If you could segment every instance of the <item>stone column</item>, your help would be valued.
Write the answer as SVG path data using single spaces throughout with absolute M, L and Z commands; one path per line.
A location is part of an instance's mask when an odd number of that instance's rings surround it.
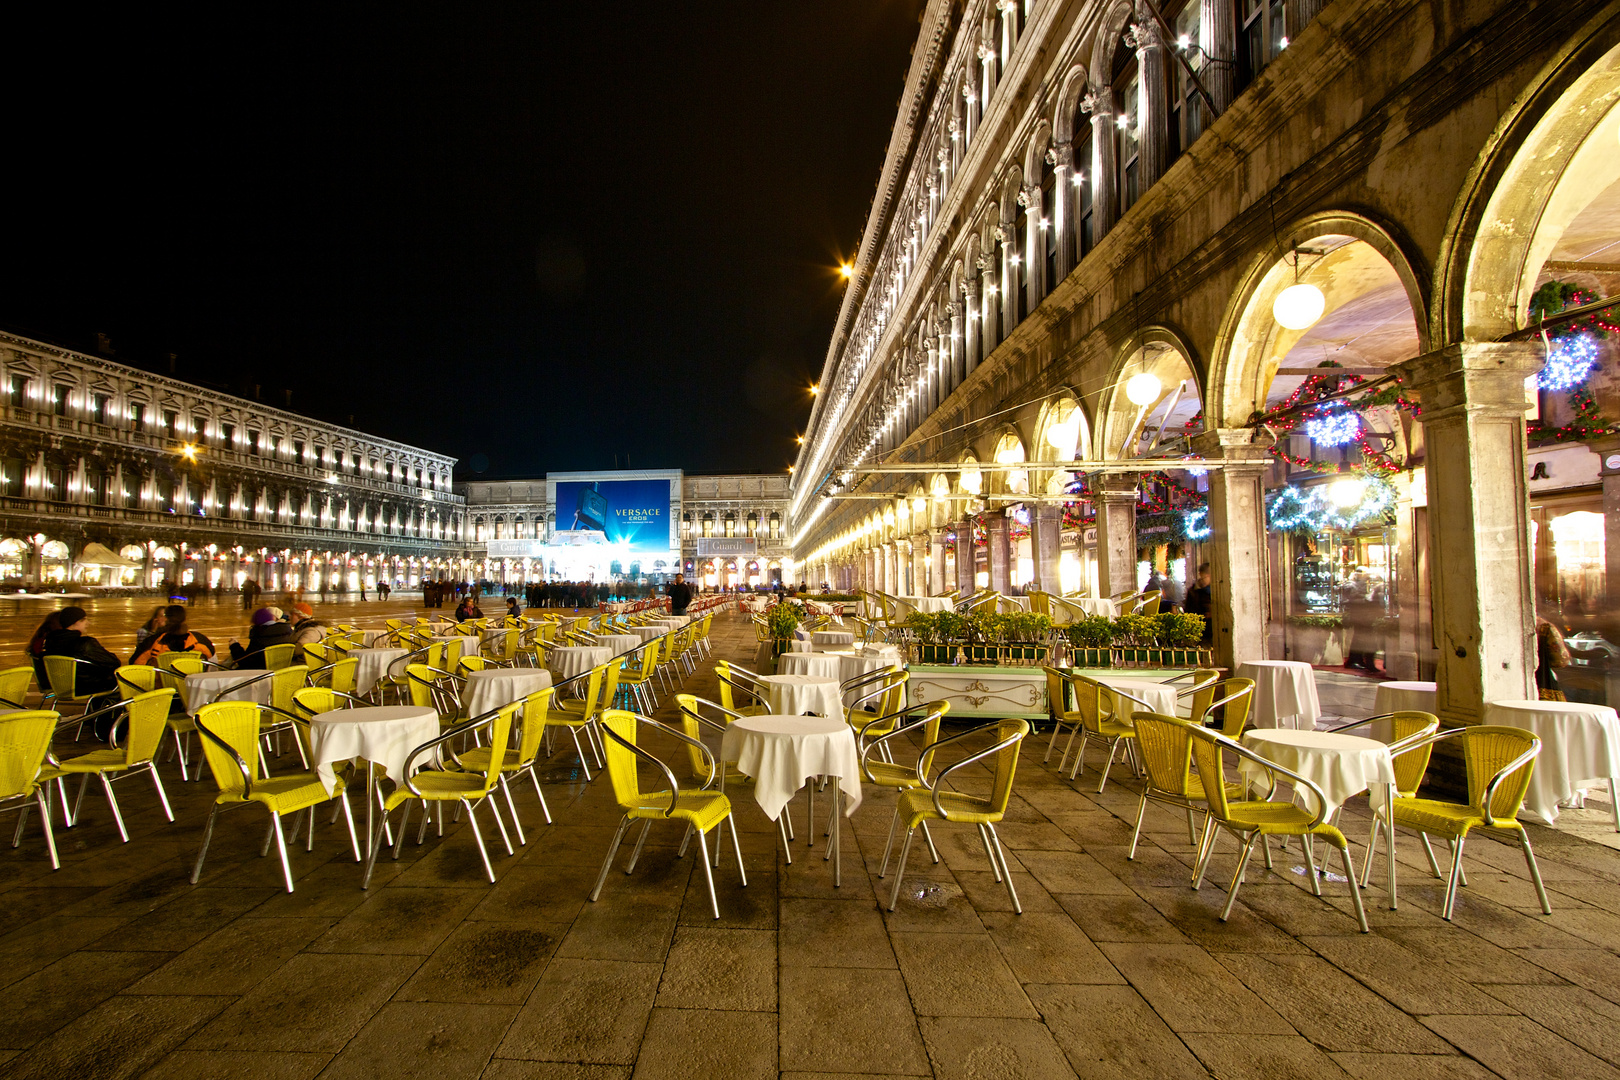
M 923 388 L 918 400 L 918 425 L 930 415 L 943 397 L 939 390 L 944 366 L 941 360 L 942 352 L 937 334 L 931 334 L 923 340 L 925 350 L 923 368 L 920 376 Z
M 994 253 L 988 256 L 980 256 L 975 263 L 981 274 L 981 298 L 980 310 L 982 322 L 980 360 L 987 360 L 1000 341 L 1002 327 L 998 325 L 999 300 L 996 291 L 997 269 Z
M 1105 87 L 1090 91 L 1082 98 L 1081 109 L 1090 115 L 1093 129 L 1091 173 L 1093 243 L 1100 241 L 1111 228 L 1117 216 L 1116 165 L 1116 133 L 1112 90 Z
M 1135 514 L 1137 502 L 1136 478 L 1134 474 L 1106 474 L 1097 477 L 1092 496 L 1096 512 L 1099 588 L 1103 597 L 1136 591 L 1136 550 Z
M 1211 63 L 1206 59 L 1198 69 L 1199 78 L 1220 112 L 1224 111 L 1232 101 L 1233 95 L 1236 49 L 1236 23 L 1232 0 L 1200 0 L 1200 23 L 1198 44 L 1209 57 L 1223 63 Z M 1203 105 L 1204 115 L 1200 130 L 1206 130 L 1215 118 L 1208 114 L 1208 105 Z
M 971 519 L 965 519 L 956 523 L 954 529 L 956 536 L 956 556 L 957 586 L 964 597 L 975 590 L 975 550 L 973 540 L 973 525 Z
M 1239 662 L 1266 658 L 1268 577 L 1263 484 L 1264 473 L 1270 459 L 1264 447 L 1254 444 L 1252 429 L 1218 429 L 1194 438 L 1195 451 L 1208 459 L 1225 461 L 1225 467 L 1209 471 L 1209 524 L 1213 535 L 1202 545 L 1211 555 L 1213 637 L 1217 664 L 1234 670 Z
M 1028 309 L 1033 310 L 1051 286 L 1045 280 L 1045 263 L 1046 247 L 1049 239 L 1041 225 L 1041 220 L 1048 210 L 1043 204 L 1041 187 L 1036 184 L 1029 184 L 1018 195 L 1019 203 L 1026 209 L 1026 229 L 1024 235 L 1018 237 L 1028 282 Z
M 1001 340 L 1005 339 L 1019 322 L 1018 301 L 1018 266 L 1011 261 L 1019 254 L 1015 219 L 1001 221 L 995 234 L 1001 239 L 999 264 L 1000 270 L 1000 282 Z
M 912 595 L 928 595 L 932 590 L 928 581 L 929 544 L 927 534 L 923 533 L 913 537 L 910 543 L 911 553 L 911 577 Z
M 1620 602 L 1620 437 L 1611 437 L 1606 439 L 1593 441 L 1589 446 L 1600 458 L 1605 524 L 1605 600 L 1612 607 Z
M 1031 544 L 1035 579 L 1043 591 L 1061 595 L 1060 574 L 1062 507 L 1059 503 L 1042 503 L 1031 506 Z
M 899 575 L 899 555 L 897 542 L 891 542 L 884 545 L 883 551 L 884 557 L 884 584 L 883 591 L 892 594 L 903 592 L 904 588 Z
M 962 381 L 964 376 L 962 361 L 963 351 L 963 332 L 962 303 L 952 300 L 945 308 L 948 317 L 947 334 L 947 346 L 942 352 L 944 363 L 940 385 L 940 398 L 941 404 Z
M 1385 671 L 1396 679 L 1415 680 L 1419 678 L 1419 650 L 1418 637 L 1419 615 L 1424 598 L 1419 593 L 1417 548 L 1414 526 L 1413 485 L 1402 482 L 1397 485 L 1400 491 L 1396 504 L 1395 535 L 1395 565 L 1396 591 L 1390 598 L 1391 613 L 1398 615 L 1395 632 L 1385 635 Z
M 1132 24 L 1126 35 L 1127 43 L 1135 48 L 1138 61 L 1140 97 L 1139 116 L 1139 190 L 1144 192 L 1163 175 L 1168 154 L 1168 97 L 1164 45 L 1155 22 L 1149 17 Z
M 1487 701 L 1534 698 L 1535 647 L 1526 458 L 1524 379 L 1542 366 L 1542 350 L 1538 343 L 1458 343 L 1391 367 L 1422 400 L 1425 437 L 1432 608 L 1439 651 L 1437 712 L 1457 723 L 1478 723 Z
M 1007 519 L 1002 512 L 986 518 L 989 544 L 988 559 L 991 588 L 1002 593 L 1007 593 L 1011 590 L 1009 532 Z
M 963 329 L 963 361 L 961 365 L 961 379 L 965 379 L 977 366 L 982 355 L 983 319 L 979 282 L 973 268 L 969 268 L 964 278 L 965 307 Z
M 1074 164 L 1072 142 L 1056 142 L 1047 152 L 1046 159 L 1055 172 L 1054 193 L 1054 204 L 1050 209 L 1051 230 L 1049 242 L 1057 245 L 1055 262 L 1058 281 L 1064 280 L 1074 268 L 1080 237 L 1070 235 L 1076 226 L 1072 221 Z M 1047 284 L 1048 291 L 1058 283 L 1051 282 Z
M 929 542 L 931 561 L 931 570 L 929 580 L 929 594 L 947 593 L 952 586 L 946 581 L 946 531 L 937 529 L 929 532 Z

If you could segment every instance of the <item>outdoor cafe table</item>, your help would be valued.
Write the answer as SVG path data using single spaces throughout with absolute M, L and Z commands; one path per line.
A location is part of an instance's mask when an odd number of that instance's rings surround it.
M 669 632 L 668 628 L 660 624 L 656 625 L 637 626 L 628 628 L 628 634 L 637 637 L 641 643 L 663 636 Z
M 598 635 L 596 641 L 597 646 L 609 649 L 612 655 L 618 655 L 641 647 L 646 641 L 638 635 L 627 633 L 625 634 L 606 634 Z
M 309 736 L 315 771 L 328 792 L 337 784 L 333 763 L 356 759 L 382 766 L 387 776 L 397 785 L 405 783 L 404 767 L 412 750 L 440 736 L 439 716 L 433 709 L 414 706 L 386 706 L 335 710 L 312 717 Z M 368 858 L 374 844 L 375 774 L 369 765 L 363 768 L 366 775 L 366 852 Z M 364 879 L 361 888 L 369 887 L 369 879 Z
M 1404 711 L 1420 711 L 1434 714 L 1436 706 L 1437 684 L 1431 681 L 1391 681 L 1378 684 L 1375 692 L 1374 715 L 1380 715 Z
M 552 686 L 552 674 L 544 669 L 498 667 L 469 672 L 468 679 L 463 695 L 467 716 L 478 716 L 512 702 L 520 700 L 537 691 Z
M 1395 784 L 1394 764 L 1388 745 L 1372 739 L 1340 733 L 1274 728 L 1255 728 L 1243 734 L 1242 744 L 1262 757 L 1311 781 L 1322 792 L 1326 805 L 1323 819 L 1330 822 L 1339 808 L 1352 797 L 1366 790 L 1373 811 L 1393 823 Z M 1264 768 L 1242 760 L 1239 771 L 1252 788 L 1261 788 L 1256 797 L 1264 797 L 1264 788 L 1270 785 Z M 1384 830 L 1390 841 L 1387 860 L 1387 882 L 1392 910 L 1396 900 L 1396 863 L 1392 828 Z M 1295 802 L 1314 812 L 1314 800 L 1295 792 Z
M 1541 739 L 1541 749 L 1533 767 L 1522 813 L 1551 826 L 1559 814 L 1559 804 L 1572 800 L 1584 780 L 1605 778 L 1609 781 L 1611 801 L 1616 799 L 1616 777 L 1620 772 L 1620 720 L 1612 707 L 1576 702 L 1510 700 L 1487 703 L 1482 721 L 1488 725 L 1504 725 L 1528 730 Z M 1613 802 L 1616 827 L 1620 831 L 1620 802 Z
M 1153 712 L 1172 717 L 1177 716 L 1177 688 L 1154 680 L 1119 676 L 1100 676 L 1095 680 L 1106 686 L 1114 688 L 1147 702 Z M 1142 708 L 1136 702 L 1123 698 L 1115 698 L 1116 703 L 1121 703 L 1126 706 L 1125 715 L 1116 719 L 1129 720 Z
M 926 613 L 940 612 L 953 610 L 954 604 L 951 597 L 914 596 L 899 595 L 894 598 L 910 610 Z
M 212 670 L 186 675 L 186 699 L 194 716 L 203 706 L 222 700 L 252 701 L 270 705 L 273 681 L 264 669 L 248 670 Z M 261 680 L 248 687 L 235 688 L 254 679 Z
M 359 661 L 356 671 L 356 693 L 360 696 L 369 695 L 388 670 L 391 663 L 407 654 L 409 650 L 402 648 L 369 648 L 352 650 L 349 656 Z
M 467 655 L 466 644 L 469 640 L 466 635 L 454 634 L 450 635 L 434 636 L 427 639 L 431 642 L 443 642 L 447 644 L 445 659 L 445 670 L 453 670 L 462 655 Z M 476 652 L 476 647 L 471 651 Z
M 611 649 L 595 646 L 564 646 L 551 649 L 546 656 L 547 667 L 558 682 L 586 673 L 594 668 L 608 663 L 614 655 Z
M 794 715 L 809 713 L 837 719 L 843 723 L 844 711 L 839 679 L 789 674 L 762 675 L 759 680 L 767 685 L 768 705 L 774 715 Z
M 1235 673 L 1238 677 L 1252 679 L 1255 684 L 1251 716 L 1253 725 L 1262 728 L 1288 727 L 1311 730 L 1321 713 L 1312 665 L 1301 661 L 1260 660 L 1242 662 Z
M 778 674 L 806 676 L 835 679 L 841 684 L 859 676 L 899 665 L 898 660 L 878 655 L 869 655 L 848 651 L 815 653 L 786 653 L 778 658 Z M 844 705 L 852 705 L 855 699 L 871 687 L 845 692 Z
M 720 759 L 736 762 L 739 770 L 755 779 L 755 800 L 770 819 L 778 820 L 795 793 L 809 781 L 822 776 L 831 778 L 833 804 L 836 811 L 841 790 L 845 794 L 844 816 L 851 816 L 860 804 L 859 760 L 853 731 L 841 716 L 823 717 L 772 714 L 739 718 L 728 725 L 721 743 Z M 841 830 L 837 812 L 833 813 L 828 855 L 833 860 L 835 888 L 841 885 Z M 812 813 L 805 829 L 812 846 L 818 825 Z
M 847 647 L 854 645 L 854 633 L 849 631 L 835 631 L 821 630 L 812 632 L 811 639 L 813 645 L 816 649 Z

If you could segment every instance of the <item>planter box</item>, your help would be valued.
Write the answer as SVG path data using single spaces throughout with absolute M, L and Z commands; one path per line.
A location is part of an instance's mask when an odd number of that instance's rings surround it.
M 1069 665 L 1078 668 L 1106 668 L 1113 665 L 1113 650 L 1109 648 L 1083 648 L 1070 645 L 1068 652 Z
M 1208 667 L 1213 666 L 1213 650 L 1203 649 L 1137 648 L 1130 647 L 1113 650 L 1115 666 L 1133 668 L 1187 668 Z
M 955 662 L 959 646 L 952 644 L 916 644 L 914 648 L 917 663 L 936 665 L 949 665 Z

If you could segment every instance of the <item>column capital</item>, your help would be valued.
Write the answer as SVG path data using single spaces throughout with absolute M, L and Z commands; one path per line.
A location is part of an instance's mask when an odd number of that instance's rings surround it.
M 1057 170 L 1072 169 L 1074 162 L 1074 154 L 1072 142 L 1062 141 L 1053 144 L 1048 150 L 1044 159 Z
M 1536 341 L 1496 343 L 1458 343 L 1394 365 L 1390 368 L 1422 402 L 1424 420 L 1438 419 L 1457 411 L 1466 409 L 1522 416 L 1526 408 L 1523 386 L 1525 379 L 1537 372 L 1544 363 L 1544 348 Z
M 1268 448 L 1255 441 L 1259 431 L 1251 428 L 1221 428 L 1201 432 L 1192 436 L 1190 442 L 1194 451 L 1207 460 L 1227 462 L 1236 465 L 1251 465 L 1262 467 L 1270 463 Z
M 1128 500 L 1134 502 L 1138 496 L 1138 483 L 1136 473 L 1108 473 L 1097 477 L 1092 487 L 1093 501 L 1118 502 Z
M 1139 58 L 1145 53 L 1163 46 L 1163 38 L 1152 19 L 1132 22 L 1122 37 L 1126 44 L 1136 50 Z
M 1112 116 L 1114 109 L 1112 98 L 1112 91 L 1106 88 L 1087 90 L 1080 100 L 1080 107 L 1082 111 L 1091 115 L 1094 124 L 1101 122 L 1107 122 Z

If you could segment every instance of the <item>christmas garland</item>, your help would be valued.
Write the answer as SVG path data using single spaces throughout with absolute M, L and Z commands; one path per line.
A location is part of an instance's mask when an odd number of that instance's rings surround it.
M 1616 425 L 1601 414 L 1594 396 L 1584 385 L 1598 369 L 1599 343 L 1611 333 L 1620 333 L 1620 326 L 1605 319 L 1606 312 L 1595 312 L 1545 333 L 1549 347 L 1545 364 L 1536 378 L 1538 389 L 1551 392 L 1567 391 L 1576 417 L 1572 423 L 1554 427 L 1539 419 L 1530 421 L 1527 426 L 1527 437 L 1534 442 L 1580 441 L 1609 434 Z M 1567 282 L 1548 281 L 1535 291 L 1529 305 L 1529 315 L 1534 320 L 1598 300 L 1598 295 Z

